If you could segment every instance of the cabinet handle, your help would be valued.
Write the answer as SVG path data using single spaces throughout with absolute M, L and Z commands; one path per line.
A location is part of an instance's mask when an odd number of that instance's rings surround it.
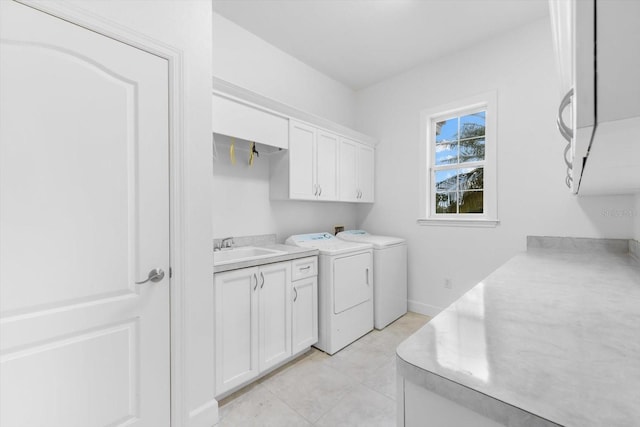
M 571 104 L 571 99 L 574 93 L 574 89 L 572 87 L 563 98 L 560 103 L 558 112 L 557 123 L 558 129 L 562 136 L 570 143 L 573 138 L 573 130 L 565 124 L 562 118 L 562 115 L 567 106 Z
M 319 190 L 318 196 L 321 196 L 322 192 L 322 188 L 319 184 L 318 186 Z
M 314 195 L 317 196 L 318 196 L 318 187 L 320 187 L 316 184 L 314 184 Z
M 260 273 L 261 279 L 261 283 L 260 288 L 262 289 L 264 285 L 265 281 L 265 280 L 263 272 Z
M 309 270 L 311 266 L 309 264 L 308 266 L 299 268 L 299 270 Z
M 293 301 L 296 302 L 298 296 L 297 289 L 296 287 L 293 288 L 294 292 L 294 297 Z
M 254 273 L 253 278 L 254 276 L 255 284 L 253 290 L 256 291 L 258 283 L 258 281 L 256 273 Z
M 366 268 L 366 284 L 369 285 L 369 268 Z
M 567 154 L 569 153 L 571 146 L 571 144 L 567 144 L 564 150 L 564 160 L 566 165 L 568 169 L 572 169 L 572 162 L 567 159 Z

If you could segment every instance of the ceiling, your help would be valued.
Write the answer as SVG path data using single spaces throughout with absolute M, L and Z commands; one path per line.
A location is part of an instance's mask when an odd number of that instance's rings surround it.
M 471 46 L 481 46 L 482 41 L 548 15 L 548 0 L 213 0 L 214 11 L 312 67 L 355 90 L 363 88 L 412 68 L 420 64 Z

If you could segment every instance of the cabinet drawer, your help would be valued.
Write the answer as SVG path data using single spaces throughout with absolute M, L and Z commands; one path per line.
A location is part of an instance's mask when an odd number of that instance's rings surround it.
M 295 260 L 292 261 L 292 281 L 303 279 L 308 277 L 317 276 L 317 257 L 314 256 Z

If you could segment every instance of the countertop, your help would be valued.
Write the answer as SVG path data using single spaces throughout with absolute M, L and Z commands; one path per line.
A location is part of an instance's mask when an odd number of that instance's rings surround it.
M 398 373 L 403 377 L 508 426 L 640 426 L 640 263 L 627 251 L 616 249 L 617 243 L 591 246 L 551 240 L 537 244 L 513 258 L 443 311 L 398 347 Z
M 214 274 L 216 273 L 238 269 L 251 267 L 273 263 L 287 261 L 312 256 L 318 255 L 319 251 L 316 249 L 306 248 L 288 245 L 271 243 L 272 244 L 260 244 L 255 246 L 283 251 L 286 253 L 253 260 L 236 262 L 223 265 L 214 265 Z

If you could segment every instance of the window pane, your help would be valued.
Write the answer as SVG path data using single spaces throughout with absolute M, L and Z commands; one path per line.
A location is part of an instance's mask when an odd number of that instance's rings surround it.
M 457 182 L 457 172 L 456 168 L 451 170 L 446 170 L 436 171 L 435 174 L 436 185 L 435 186 L 437 192 L 457 192 L 458 187 Z
M 461 139 L 484 136 L 485 134 L 485 111 L 480 112 L 460 117 L 460 131 L 459 138 Z
M 459 213 L 474 213 L 483 214 L 483 190 L 468 190 L 460 193 Z
M 435 149 L 435 165 L 439 165 L 452 164 L 458 163 L 458 148 L 459 144 L 456 142 L 444 142 L 436 144 Z
M 482 190 L 484 187 L 483 176 L 483 172 L 484 168 L 480 167 L 476 168 L 467 168 L 459 170 L 458 181 L 459 191 L 471 190 Z
M 475 161 L 483 161 L 485 157 L 485 138 L 477 138 L 475 139 L 470 139 L 459 142 L 460 156 L 460 163 Z
M 437 214 L 450 213 L 457 213 L 457 194 L 459 193 L 453 192 L 447 193 L 436 193 L 435 210 Z
M 445 121 L 441 121 L 436 123 L 436 143 L 453 141 L 457 140 L 458 126 L 458 117 L 456 117 Z

